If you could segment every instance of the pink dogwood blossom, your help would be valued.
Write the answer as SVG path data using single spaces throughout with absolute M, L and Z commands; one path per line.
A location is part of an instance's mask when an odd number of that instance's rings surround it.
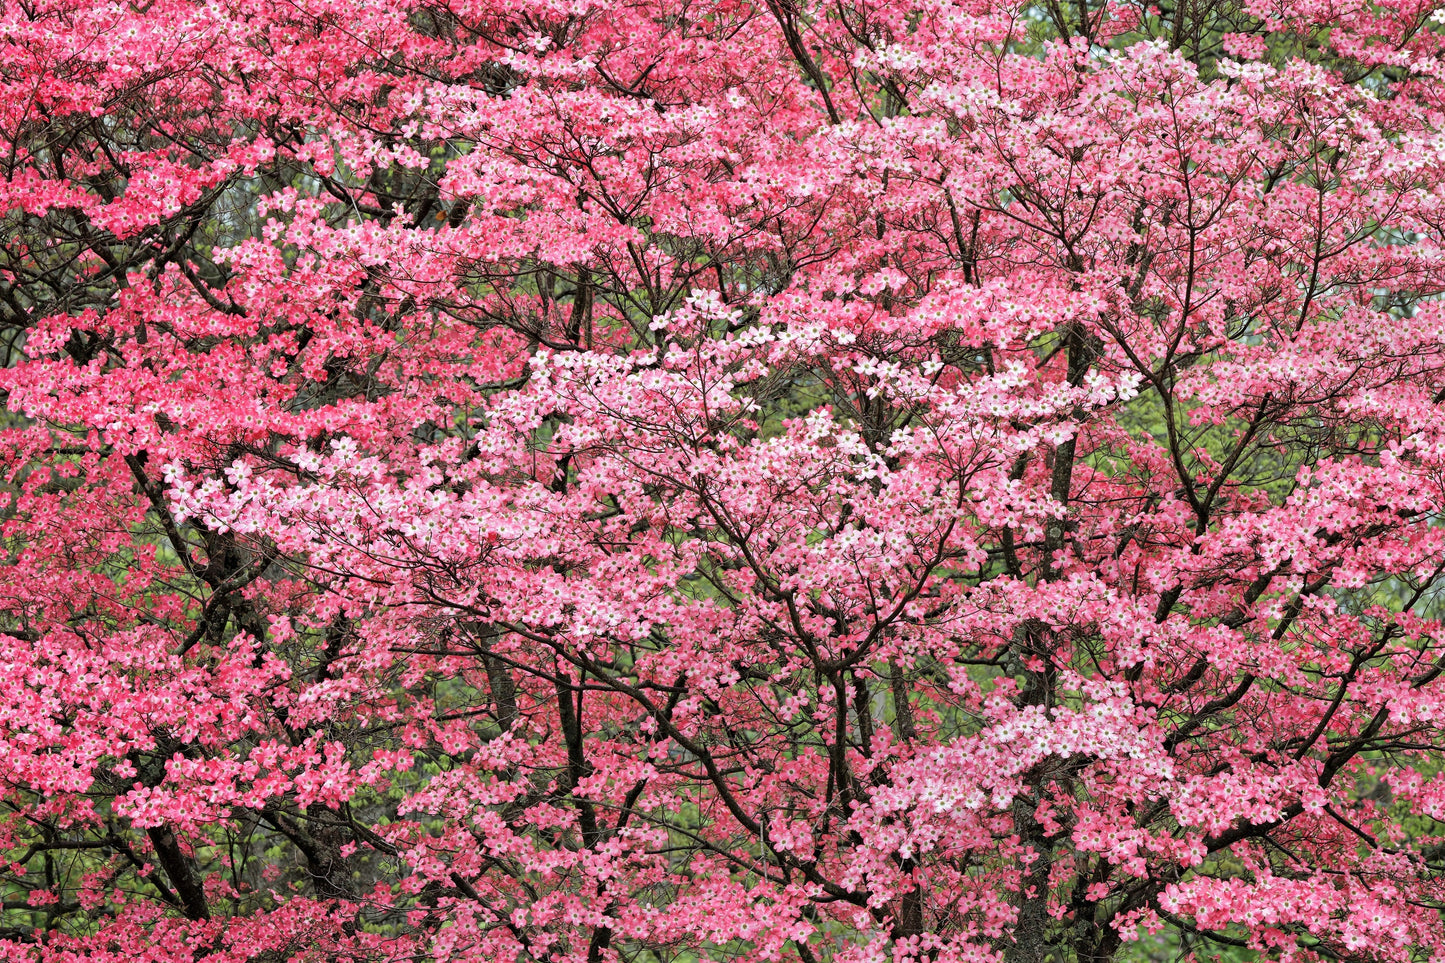
M 1445 556 L 1445 13 L 1423 0 L 1012 1 L 1008 0 L 11 0 L 0 7 L 0 398 L 0 959 L 23 963 L 215 961 L 1080 963 L 1253 953 L 1280 961 L 1445 961 L 1445 648 L 1440 589 Z

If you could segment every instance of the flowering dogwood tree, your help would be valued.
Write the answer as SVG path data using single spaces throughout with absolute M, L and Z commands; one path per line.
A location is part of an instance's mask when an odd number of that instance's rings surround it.
M 1256 951 L 1279 960 L 1445 960 L 1445 651 L 1439 583 L 1445 562 L 1445 31 L 1433 0 L 668 0 L 7 0 L 0 8 L 0 333 L 6 418 L 0 438 L 0 958 L 33 963 L 328 960 L 1074 963 Z

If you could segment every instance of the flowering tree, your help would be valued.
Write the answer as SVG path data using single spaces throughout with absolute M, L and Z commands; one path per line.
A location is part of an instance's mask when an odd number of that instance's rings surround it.
M 0 7 L 0 331 L 5 346 L 0 624 L 0 955 L 11 961 L 473 960 L 1079 963 L 1255 950 L 1281 960 L 1445 959 L 1445 652 L 1438 585 L 1445 563 L 1445 27 L 1426 0 L 837 0 L 149 0 L 10 0 Z

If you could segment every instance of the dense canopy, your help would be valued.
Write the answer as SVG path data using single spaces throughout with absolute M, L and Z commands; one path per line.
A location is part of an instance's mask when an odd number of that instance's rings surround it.
M 1445 565 L 1445 10 L 1421 0 L 6 0 L 0 11 L 0 716 L 0 959 L 31 963 L 391 961 L 585 963 L 1077 963 L 1176 958 L 1385 961 L 1445 960 L 1445 638 L 1440 581 Z

